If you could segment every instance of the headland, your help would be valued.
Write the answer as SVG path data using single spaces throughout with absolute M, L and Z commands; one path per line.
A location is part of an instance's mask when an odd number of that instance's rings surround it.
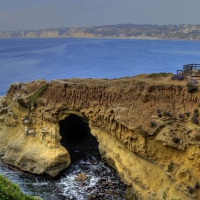
M 151 77 L 146 75 L 116 79 L 65 79 L 48 82 L 44 80 L 37 80 L 32 82 L 11 84 L 6 95 L 0 102 L 0 155 L 3 162 L 17 167 L 22 170 L 37 174 L 48 174 L 55 177 L 59 172 L 68 167 L 71 161 L 69 151 L 59 142 L 66 136 L 71 137 L 67 131 L 61 134 L 61 128 L 69 128 L 66 120 L 71 116 L 77 118 L 76 127 L 82 127 L 82 123 L 88 124 L 91 134 L 97 138 L 102 159 L 115 169 L 121 179 L 127 186 L 127 198 L 143 200 L 152 199 L 162 199 L 166 195 L 168 199 L 197 200 L 200 196 L 199 184 L 200 180 L 200 138 L 199 111 L 200 93 L 197 82 L 195 90 L 191 90 L 187 80 L 180 81 L 171 79 L 171 74 L 164 76 Z M 87 138 L 87 134 L 78 134 L 76 138 L 81 141 Z M 66 138 L 62 143 L 68 143 Z
M 141 39 L 158 40 L 162 39 L 175 40 L 200 40 L 200 24 L 189 24 L 167 25 L 157 25 L 145 24 L 147 25 L 141 24 L 118 24 L 116 25 L 95 26 L 89 27 L 82 27 L 78 28 L 72 27 L 53 28 L 36 30 L 28 30 L 12 31 L 8 31 L 0 32 L 0 38 L 106 38 L 135 39 Z

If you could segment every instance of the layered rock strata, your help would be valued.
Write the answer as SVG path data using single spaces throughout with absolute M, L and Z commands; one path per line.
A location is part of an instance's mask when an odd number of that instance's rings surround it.
M 154 80 L 140 76 L 138 77 L 108 80 L 104 79 L 77 79 L 55 80 L 48 83 L 44 80 L 39 80 L 27 83 L 12 83 L 5 97 L 1 100 L 0 107 L 0 155 L 2 160 L 23 170 L 39 174 L 48 174 L 55 176 L 70 164 L 70 156 L 68 152 L 60 143 L 59 122 L 72 114 L 80 117 L 84 122 L 88 123 L 92 133 L 98 140 L 102 159 L 114 168 L 123 182 L 128 186 L 127 193 L 127 198 L 132 200 L 136 197 L 141 200 L 154 199 L 161 199 L 165 196 L 169 199 L 193 200 L 200 199 L 200 132 L 199 117 L 200 95 L 199 90 L 193 93 L 189 92 L 185 81 L 170 81 L 170 77 Z

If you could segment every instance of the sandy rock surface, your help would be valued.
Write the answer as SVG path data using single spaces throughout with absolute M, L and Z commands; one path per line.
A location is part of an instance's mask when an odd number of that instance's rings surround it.
M 88 123 L 92 134 L 98 139 L 101 156 L 103 160 L 116 169 L 121 180 L 128 186 L 126 198 L 131 199 L 137 198 L 142 200 L 153 199 L 162 199 L 164 194 L 169 199 L 200 200 L 200 139 L 199 110 L 200 94 L 199 90 L 193 93 L 189 92 L 185 81 L 172 81 L 170 77 L 149 78 L 145 75 L 138 76 L 111 80 L 105 79 L 77 79 L 55 80 L 48 83 L 44 80 L 39 80 L 28 83 L 12 84 L 6 95 L 0 102 L 0 156 L 4 162 L 18 167 L 22 170 L 40 174 L 44 173 L 55 176 L 70 164 L 70 156 L 67 150 L 60 144 L 61 140 L 59 122 L 73 114 L 79 117 L 84 123 Z

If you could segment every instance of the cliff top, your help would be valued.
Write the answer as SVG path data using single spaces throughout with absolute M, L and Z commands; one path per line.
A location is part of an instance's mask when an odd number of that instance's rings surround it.
M 82 79 L 77 78 L 67 79 L 62 79 L 62 81 L 78 84 L 83 83 L 88 85 L 92 85 L 97 84 L 97 85 L 106 84 L 117 85 L 126 84 L 130 85 L 138 83 L 145 83 L 151 85 L 163 84 L 164 86 L 165 84 L 180 85 L 185 86 L 187 81 L 186 79 L 180 81 L 172 80 L 172 74 L 170 73 L 155 73 L 151 74 L 141 74 L 131 77 L 124 77 L 112 79 L 105 79 L 107 78 L 99 79 L 88 78 Z

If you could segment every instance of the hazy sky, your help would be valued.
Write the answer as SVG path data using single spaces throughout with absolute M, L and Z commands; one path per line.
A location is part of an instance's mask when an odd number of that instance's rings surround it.
M 123 23 L 144 24 L 200 24 L 200 0 L 0 0 L 0 31 L 28 30 L 48 28 L 67 27 L 81 27 L 99 25 L 119 24 Z

